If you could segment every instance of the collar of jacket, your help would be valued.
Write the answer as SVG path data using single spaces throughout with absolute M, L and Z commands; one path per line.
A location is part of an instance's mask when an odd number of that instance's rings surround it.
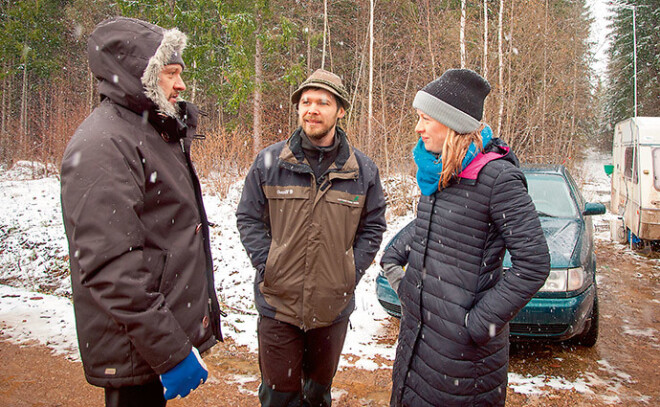
M 197 127 L 198 113 L 198 109 L 194 104 L 179 100 L 177 108 L 181 113 L 181 118 L 169 116 L 161 113 L 154 108 L 145 113 L 148 117 L 149 122 L 167 142 L 176 142 L 186 137 L 189 130 L 193 130 Z
M 310 166 L 306 161 L 302 145 L 302 128 L 298 127 L 287 141 L 278 159 L 278 165 L 283 168 L 300 173 L 311 173 L 313 172 Z M 327 172 L 333 174 L 332 178 L 336 177 L 347 178 L 358 178 L 359 174 L 359 169 L 356 158 L 348 141 L 345 132 L 338 125 L 336 129 L 339 139 L 338 154 L 336 160 L 330 167 Z
M 520 165 L 517 158 L 508 145 L 498 138 L 493 138 L 483 151 L 476 156 L 472 161 L 450 184 L 455 183 L 459 183 L 469 185 L 476 185 L 479 173 L 488 162 L 499 159 L 504 159 L 509 161 L 517 167 Z

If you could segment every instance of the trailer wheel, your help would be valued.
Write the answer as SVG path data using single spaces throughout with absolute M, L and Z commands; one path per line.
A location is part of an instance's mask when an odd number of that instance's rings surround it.
M 626 228 L 627 242 L 632 250 L 639 251 L 643 250 L 646 246 L 645 241 L 636 236 L 629 228 Z
M 643 251 L 645 247 L 645 245 L 644 241 L 640 241 L 642 240 L 635 242 L 633 241 L 631 244 L 632 249 L 636 251 Z

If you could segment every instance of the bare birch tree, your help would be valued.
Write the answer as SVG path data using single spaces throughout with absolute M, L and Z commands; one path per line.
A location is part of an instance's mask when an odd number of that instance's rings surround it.
M 326 46 L 328 39 L 327 40 L 328 34 L 328 13 L 327 0 L 324 0 L 324 18 L 323 39 L 322 54 L 321 69 L 325 69 L 326 50 Z
M 255 63 L 254 93 L 253 108 L 253 152 L 255 155 L 261 150 L 262 132 L 262 88 L 263 78 L 262 55 L 262 45 L 260 36 L 262 27 L 261 26 L 261 13 L 257 3 L 255 13 L 256 24 L 255 37 L 255 55 L 254 59 Z
M 88 85 L 87 89 L 88 93 L 88 97 L 87 100 L 88 110 L 87 114 L 91 114 L 91 113 L 94 108 L 95 99 L 94 98 L 94 93 L 96 83 L 96 79 L 94 75 L 89 67 L 89 64 L 87 64 L 87 68 L 88 74 L 87 73 Z
M 28 75 L 27 62 L 29 47 L 25 46 L 23 53 L 23 73 L 21 97 L 20 127 L 19 142 L 19 148 L 22 148 L 26 146 L 28 134 Z
M 504 0 L 500 0 L 498 22 L 498 77 L 499 99 L 497 129 L 496 135 L 501 136 L 501 130 L 504 107 L 504 79 L 503 42 L 503 24 L 504 4 Z
M 466 18 L 466 0 L 461 0 L 461 8 L 460 31 L 460 58 L 461 68 L 466 68 L 466 47 L 465 40 Z
M 484 78 L 488 79 L 488 21 L 489 23 L 488 16 L 488 7 L 487 0 L 484 0 L 483 3 L 484 30 L 483 47 L 483 53 L 482 72 Z
M 436 65 L 435 60 L 434 54 L 435 55 L 432 45 L 432 39 L 430 19 L 431 10 L 430 1 L 426 0 L 426 8 L 427 14 L 426 12 L 427 28 L 427 38 L 429 50 L 429 54 L 431 59 L 431 68 L 432 78 L 437 78 L 435 69 Z
M 368 125 L 367 140 L 368 150 L 371 154 L 372 131 L 373 111 L 373 72 L 374 68 L 373 59 L 373 50 L 374 36 L 373 32 L 374 24 L 374 0 L 370 0 L 370 9 L 369 32 L 369 79 L 368 102 L 368 116 L 367 121 Z
M 8 126 L 9 106 L 9 102 L 11 99 L 11 81 L 12 77 L 9 75 L 7 75 L 2 78 L 2 101 L 1 114 L 0 135 L 4 135 L 7 131 Z M 9 68 L 9 64 L 5 62 L 3 65 L 3 72 L 8 72 Z
M 548 59 L 547 54 L 548 46 L 547 42 L 548 38 L 548 0 L 546 0 L 545 3 L 544 28 L 543 41 L 543 77 L 541 93 L 542 102 L 541 125 L 541 151 L 545 151 L 546 125 L 545 121 L 547 109 L 546 108 L 547 80 L 547 65 Z

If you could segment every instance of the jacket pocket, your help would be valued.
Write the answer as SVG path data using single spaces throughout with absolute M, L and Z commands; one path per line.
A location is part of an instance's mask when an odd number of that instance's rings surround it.
M 271 246 L 266 263 L 264 264 L 263 271 L 260 271 L 260 278 L 263 285 L 264 292 L 268 292 L 270 294 L 274 294 L 277 292 L 274 288 L 278 280 L 278 270 L 280 270 L 282 266 L 279 260 L 282 250 L 281 246 L 275 247 Z
M 301 233 L 305 233 L 305 227 L 308 222 L 311 204 L 310 203 L 310 188 L 298 186 L 264 186 L 263 189 L 265 195 L 268 200 L 268 214 L 270 225 L 271 235 L 273 243 L 278 246 L 283 244 Z
M 169 256 L 167 251 L 147 248 L 143 250 L 143 256 L 144 258 L 143 263 L 145 268 L 151 277 L 146 291 L 155 292 L 162 292 L 164 286 L 164 282 Z
M 328 238 L 340 242 L 345 250 L 351 249 L 362 216 L 362 212 L 365 202 L 365 195 L 353 194 L 341 191 L 333 190 L 328 190 L 325 195 L 325 202 L 327 209 L 325 212 L 324 225 Z

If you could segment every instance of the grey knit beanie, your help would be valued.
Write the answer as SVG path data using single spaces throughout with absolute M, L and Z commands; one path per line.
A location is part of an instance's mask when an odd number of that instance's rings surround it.
M 467 69 L 449 69 L 441 77 L 429 83 L 417 93 L 413 102 L 413 107 L 421 111 L 460 134 L 470 133 L 479 129 L 483 115 L 484 101 L 491 89 L 489 82 L 474 71 Z

